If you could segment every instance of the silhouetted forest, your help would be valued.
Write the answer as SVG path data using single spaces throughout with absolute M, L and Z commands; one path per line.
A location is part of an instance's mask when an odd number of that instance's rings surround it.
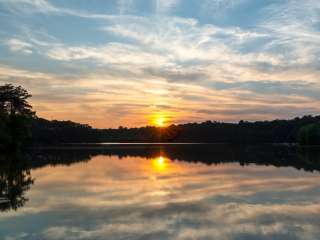
M 299 118 L 299 117 L 289 120 L 260 121 L 254 122 L 249 122 L 241 121 L 238 123 L 227 123 L 211 121 L 200 123 L 192 123 L 176 125 L 172 125 L 165 128 L 159 128 L 155 127 L 127 128 L 121 127 L 117 129 L 95 129 L 89 126 L 69 121 L 50 121 L 38 118 L 34 120 L 32 130 L 34 143 L 48 144 L 57 143 L 83 143 L 106 142 L 188 142 L 211 143 L 241 143 L 245 144 L 260 143 L 294 143 L 299 142 L 304 145 L 320 144 L 320 116 L 306 116 Z
M 110 142 L 187 142 L 210 143 L 240 143 L 244 144 L 275 143 L 294 143 L 298 142 L 302 145 L 320 145 L 320 116 L 309 116 L 299 117 L 289 120 L 260 121 L 252 122 L 241 121 L 237 123 L 227 123 L 212 121 L 208 121 L 201 123 L 193 123 L 173 125 L 163 128 L 149 126 L 137 128 L 130 128 L 120 127 L 117 129 L 97 129 L 85 124 L 81 124 L 70 121 L 51 121 L 36 117 L 28 100 L 31 96 L 27 91 L 20 86 L 16 87 L 10 84 L 0 86 L 0 150 L 13 149 L 18 149 L 29 143 L 36 145 L 42 144 L 79 143 Z

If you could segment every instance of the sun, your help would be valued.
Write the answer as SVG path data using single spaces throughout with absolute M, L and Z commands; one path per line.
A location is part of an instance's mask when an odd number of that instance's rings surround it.
M 155 115 L 152 119 L 152 125 L 154 125 L 154 126 L 162 128 L 162 127 L 166 127 L 167 123 L 168 122 L 166 117 L 164 117 L 166 116 L 162 114 L 159 114 Z
M 164 128 L 168 127 L 171 123 L 171 114 L 166 112 L 154 112 L 153 114 L 152 112 L 150 116 L 149 114 L 149 124 L 152 126 L 160 128 Z
M 164 127 L 165 125 L 166 120 L 165 119 L 163 116 L 160 116 L 156 118 L 155 121 L 155 125 L 159 127 Z

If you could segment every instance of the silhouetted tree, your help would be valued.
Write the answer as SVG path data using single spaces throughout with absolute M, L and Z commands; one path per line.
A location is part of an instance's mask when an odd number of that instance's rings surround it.
M 0 148 L 18 148 L 30 137 L 31 131 L 31 121 L 35 116 L 31 106 L 27 101 L 31 96 L 27 91 L 20 86 L 17 87 L 10 84 L 5 84 L 7 85 L 0 86 Z
M 0 172 L 0 211 L 16 210 L 24 205 L 28 200 L 25 196 L 26 191 L 29 190 L 34 181 L 31 176 L 30 169 L 25 166 L 26 162 L 22 155 L 16 153 L 11 155 L 1 155 L 0 158 L 1 165 Z

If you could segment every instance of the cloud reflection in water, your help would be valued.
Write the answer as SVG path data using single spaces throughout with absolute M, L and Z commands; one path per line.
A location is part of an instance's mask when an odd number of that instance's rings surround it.
M 27 195 L 30 200 L 23 208 L 16 212 L 5 212 L 0 215 L 1 233 L 5 240 L 18 239 L 71 239 L 203 239 L 316 239 L 320 232 L 320 194 L 319 173 L 304 172 L 287 167 L 278 169 L 272 166 L 261 166 L 251 165 L 242 167 L 235 163 L 230 163 L 210 166 L 199 163 L 190 163 L 171 160 L 164 155 L 149 159 L 141 157 L 122 157 L 98 155 L 94 157 L 87 163 L 79 163 L 69 166 L 45 167 L 33 170 L 31 175 L 37 180 Z

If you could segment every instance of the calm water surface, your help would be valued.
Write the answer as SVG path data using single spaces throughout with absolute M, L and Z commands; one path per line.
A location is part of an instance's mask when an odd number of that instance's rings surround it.
M 0 239 L 8 240 L 19 239 L 37 240 L 48 239 L 56 240 L 69 239 L 162 239 L 258 239 L 320 239 L 320 167 L 319 154 L 312 155 L 283 147 L 275 149 L 263 149 L 235 150 L 231 147 L 209 146 L 199 149 L 192 146 L 184 146 L 184 149 L 151 146 L 147 147 L 123 147 L 114 149 L 86 148 L 79 148 L 42 151 L 22 160 L 2 160 L 1 185 Z

